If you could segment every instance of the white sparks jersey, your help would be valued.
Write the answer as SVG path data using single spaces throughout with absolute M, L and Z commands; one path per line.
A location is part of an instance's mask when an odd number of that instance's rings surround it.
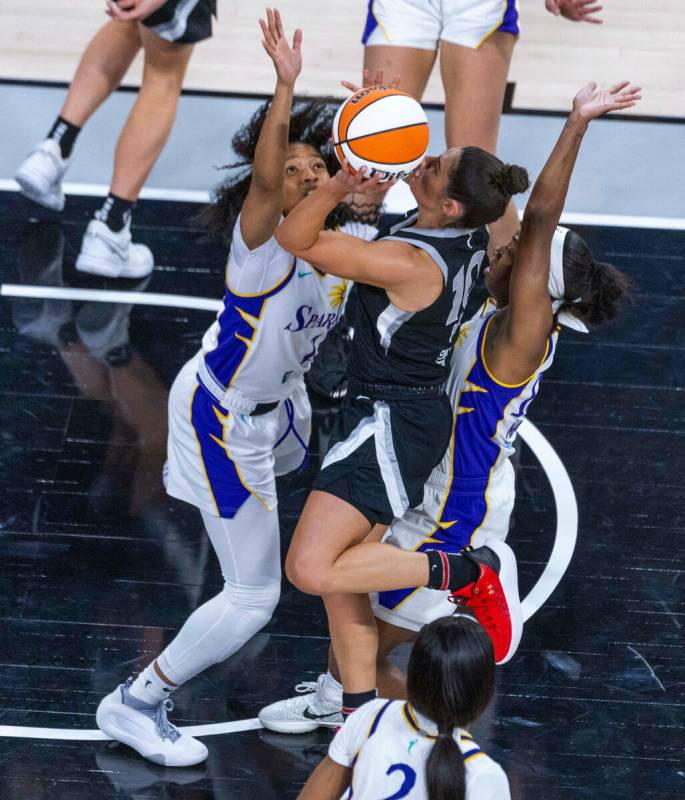
M 545 353 L 538 368 L 523 382 L 513 385 L 504 384 L 492 376 L 485 359 L 484 346 L 487 332 L 496 310 L 493 300 L 488 300 L 471 320 L 462 325 L 455 344 L 447 389 L 454 413 L 454 428 L 450 447 L 428 481 L 427 489 L 432 487 L 438 491 L 426 491 L 424 505 L 438 525 L 456 534 L 463 520 L 480 518 L 480 525 L 488 516 L 488 510 L 493 511 L 492 492 L 500 477 L 506 475 L 511 468 L 507 460 L 513 453 L 518 428 L 537 394 L 542 376 L 553 362 L 558 335 L 558 326 L 550 334 Z M 480 503 L 478 508 L 464 508 L 467 503 Z M 470 532 L 472 537 L 480 526 Z
M 406 798 L 410 800 L 427 800 L 425 769 L 427 760 L 435 740 L 436 725 L 420 715 L 407 702 L 378 699 L 364 705 L 350 716 L 331 744 L 328 755 L 336 763 L 353 769 L 351 786 L 344 796 L 345 800 L 352 798 Z M 454 737 L 463 754 L 465 772 L 466 800 L 510 800 L 508 779 L 502 768 L 485 754 L 465 730 L 455 729 Z
M 226 271 L 226 288 L 223 307 L 203 338 L 202 351 L 205 366 L 214 383 L 225 391 L 230 388 L 246 398 L 261 403 L 279 401 L 288 397 L 309 367 L 321 343 L 342 314 L 351 282 L 326 274 L 284 250 L 273 237 L 253 250 L 249 250 L 240 232 L 240 216 L 235 225 Z M 359 223 L 346 223 L 340 231 L 369 241 L 376 236 L 376 228 Z

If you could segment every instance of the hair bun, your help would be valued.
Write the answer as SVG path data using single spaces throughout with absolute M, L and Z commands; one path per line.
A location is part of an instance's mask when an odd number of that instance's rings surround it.
M 491 180 L 494 186 L 504 195 L 509 196 L 524 192 L 529 188 L 530 183 L 528 173 L 526 169 L 517 165 L 510 165 L 506 164 L 499 171 L 492 176 Z

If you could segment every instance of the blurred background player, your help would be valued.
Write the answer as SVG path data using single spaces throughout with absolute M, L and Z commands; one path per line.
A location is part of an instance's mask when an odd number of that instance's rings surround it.
M 510 800 L 509 782 L 502 768 L 482 751 L 465 728 L 482 714 L 493 696 L 495 685 L 495 666 L 491 641 L 479 622 L 466 614 L 461 613 L 431 622 L 417 637 L 409 659 L 407 681 L 408 702 L 376 699 L 363 706 L 348 719 L 331 744 L 327 755 L 311 776 L 299 796 L 299 800 L 338 800 L 348 788 L 347 797 L 371 798 L 384 797 L 406 797 L 418 800 Z
M 519 16 L 516 0 L 371 0 L 362 40 L 364 47 L 364 68 L 373 74 L 380 69 L 388 76 L 400 75 L 402 79 L 402 90 L 421 100 L 439 51 L 441 76 L 445 94 L 445 132 L 447 147 L 477 146 L 496 154 L 500 119 L 512 55 L 519 32 Z M 569 20 L 600 23 L 597 13 L 603 8 L 594 0 L 546 0 L 546 9 Z M 490 251 L 507 243 L 518 228 L 519 222 L 513 201 L 501 221 L 490 226 Z
M 79 270 L 109 277 L 141 278 L 153 271 L 154 259 L 149 247 L 131 242 L 131 214 L 143 186 L 163 148 L 173 124 L 185 74 L 195 44 L 212 35 L 212 15 L 216 13 L 216 0 L 108 0 L 106 13 L 112 18 L 97 33 L 84 52 L 63 105 L 48 134 L 18 168 L 15 177 L 25 195 L 39 204 L 56 211 L 62 211 L 65 202 L 62 180 L 71 160 L 73 148 L 80 131 L 94 112 L 119 85 L 139 50 L 144 50 L 143 76 L 136 100 L 117 141 L 110 192 L 88 226 L 76 264 Z
M 514 475 L 509 461 L 519 426 L 538 392 L 540 383 L 555 355 L 559 324 L 587 333 L 587 325 L 599 325 L 616 317 L 630 281 L 611 265 L 595 262 L 585 241 L 576 233 L 557 226 L 581 142 L 590 120 L 606 113 L 631 107 L 640 99 L 639 89 L 623 83 L 603 91 L 590 83 L 575 96 L 573 110 L 534 187 L 524 213 L 521 236 L 495 252 L 490 266 L 484 271 L 490 298 L 475 316 L 462 326 L 453 352 L 448 389 L 454 412 L 454 426 L 449 449 L 426 483 L 423 505 L 394 520 L 384 542 L 408 551 L 442 550 L 449 552 L 486 545 L 506 537 L 515 496 Z M 373 604 L 379 627 L 377 674 L 379 690 L 385 696 L 404 696 L 404 678 L 387 657 L 400 642 L 411 640 L 426 623 L 452 612 L 447 591 L 442 594 L 422 587 L 378 593 Z M 328 671 L 305 694 L 269 705 L 259 715 L 265 727 L 282 732 L 305 732 L 319 725 L 332 725 L 341 720 L 342 690 L 337 676 Z M 500 632 L 486 619 L 482 620 L 493 640 L 498 663 L 511 658 L 518 642 L 516 638 L 503 650 Z M 478 602 L 470 586 L 456 594 L 457 602 Z M 516 599 L 508 604 L 511 616 L 520 630 L 520 608 Z

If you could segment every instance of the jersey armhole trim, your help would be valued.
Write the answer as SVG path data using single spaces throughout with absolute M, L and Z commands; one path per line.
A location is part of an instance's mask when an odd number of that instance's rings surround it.
M 488 333 L 489 327 L 495 315 L 493 314 L 485 325 L 480 347 L 481 362 L 489 378 L 497 385 L 501 387 L 510 389 L 523 387 L 529 382 L 545 362 L 549 353 L 550 342 L 548 337 L 546 342 L 545 351 L 538 365 L 525 380 L 517 383 L 509 384 L 499 380 L 492 374 L 487 364 L 485 356 L 485 345 Z
M 433 260 L 441 272 L 443 277 L 443 285 L 447 284 L 449 271 L 446 263 L 437 250 L 431 245 L 423 241 L 405 236 L 397 236 L 391 235 L 382 238 L 380 241 L 387 241 L 392 240 L 406 243 L 412 246 L 422 250 L 428 254 Z
M 228 290 L 236 297 L 249 298 L 266 297 L 277 293 L 292 278 L 296 266 L 297 258 L 293 256 L 290 267 L 284 277 L 271 287 L 261 292 L 253 293 L 241 293 L 233 289 L 228 278 L 228 267 L 226 271 L 226 285 Z

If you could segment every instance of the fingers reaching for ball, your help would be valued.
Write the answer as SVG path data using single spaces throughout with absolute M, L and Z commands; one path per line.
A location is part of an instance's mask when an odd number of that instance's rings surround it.
M 386 174 L 378 171 L 369 171 L 366 166 L 362 166 L 358 169 L 355 172 L 347 160 L 342 160 L 342 169 L 337 172 L 334 178 L 339 188 L 350 194 L 362 194 L 369 195 L 378 193 L 389 189 L 397 183 L 396 179 L 386 179 Z

